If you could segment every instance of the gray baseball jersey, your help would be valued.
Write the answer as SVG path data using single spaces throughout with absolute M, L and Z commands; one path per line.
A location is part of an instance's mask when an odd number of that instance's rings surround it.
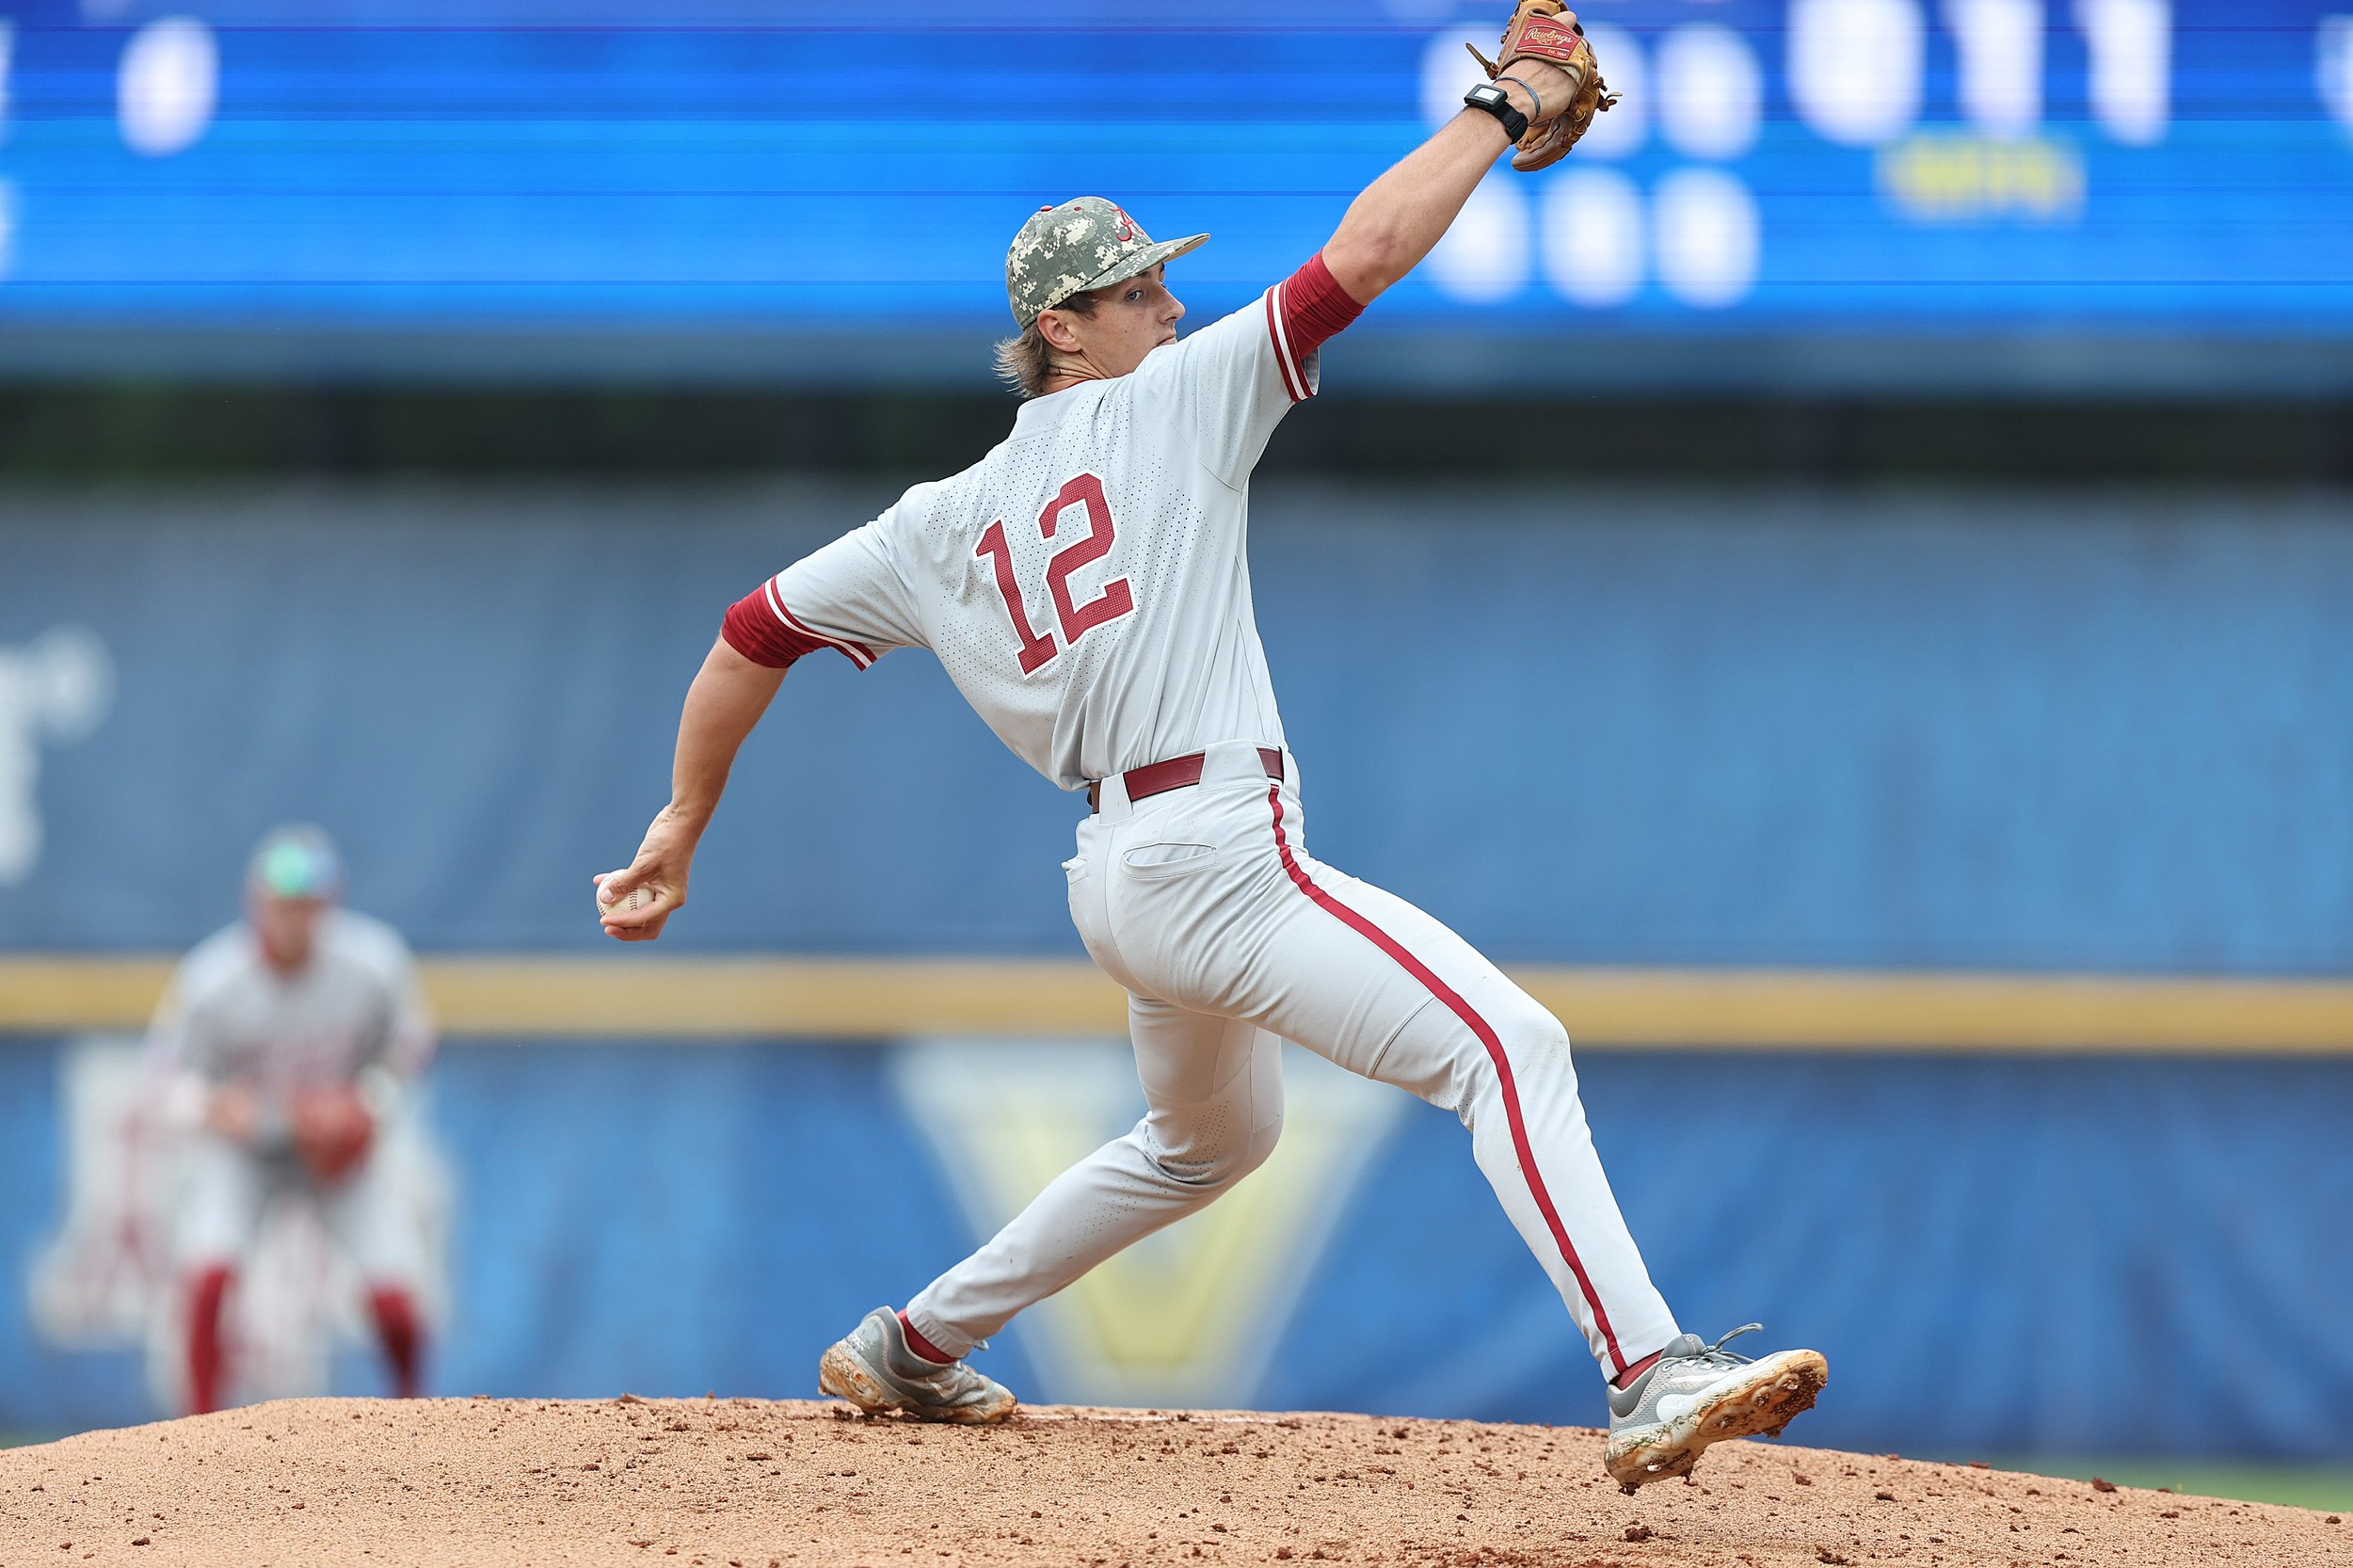
M 890 648 L 931 648 L 973 708 L 1014 752 L 1065 789 L 1230 739 L 1280 747 L 1285 738 L 1255 619 L 1245 550 L 1249 476 L 1283 414 L 1316 390 L 1319 363 L 1295 278 L 1240 311 L 1146 356 L 1132 375 L 1082 384 L 1023 405 L 1011 436 L 964 473 L 912 488 L 879 518 L 788 568 L 761 589 L 768 620 L 746 635 L 731 616 L 729 637 L 747 656 L 774 664 L 823 646 L 866 666 Z
M 402 1080 L 421 1073 L 434 1047 L 434 1030 L 408 950 L 397 933 L 379 920 L 338 907 L 321 916 L 311 960 L 297 975 L 282 978 L 264 961 L 250 927 L 241 920 L 206 938 L 184 958 L 157 1014 L 151 1045 L 160 1065 L 216 1083 L 238 1082 L 279 1095 L 298 1086 L 350 1084 L 368 1067 L 383 1067 Z

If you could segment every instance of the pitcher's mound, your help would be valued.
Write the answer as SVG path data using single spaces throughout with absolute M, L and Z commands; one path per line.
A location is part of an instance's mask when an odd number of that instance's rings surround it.
M 2308 1512 L 1744 1441 L 1710 1449 L 1694 1478 L 1623 1496 L 1600 1469 L 1601 1435 L 1593 1431 L 1363 1417 L 1036 1408 L 1000 1428 L 950 1429 L 858 1418 L 816 1402 L 624 1400 L 600 1401 L 294 1400 L 0 1452 L 0 1568 L 96 1562 L 309 1568 L 322 1564 L 626 1563 L 644 1568 L 1004 1564 L 1110 1568 L 1177 1560 L 1586 1568 L 1855 1564 L 2134 1565 L 2353 1563 L 2353 1528 Z

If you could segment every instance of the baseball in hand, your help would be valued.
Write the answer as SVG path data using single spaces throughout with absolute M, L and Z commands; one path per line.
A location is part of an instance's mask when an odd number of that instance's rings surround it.
M 657 901 L 657 895 L 651 888 L 641 885 L 616 901 L 606 902 L 600 892 L 599 906 L 600 914 L 608 915 L 637 912 L 652 905 Z

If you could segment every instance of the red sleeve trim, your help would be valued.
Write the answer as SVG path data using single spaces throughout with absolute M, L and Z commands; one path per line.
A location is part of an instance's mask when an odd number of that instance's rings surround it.
M 1284 284 L 1268 290 L 1264 297 L 1270 337 L 1274 352 L 1277 368 L 1288 395 L 1294 405 L 1311 394 L 1305 377 L 1291 352 L 1285 328 L 1285 313 L 1280 303 Z
M 783 600 L 777 587 L 777 579 L 772 577 L 763 586 L 767 603 L 779 620 L 794 633 L 811 640 L 818 646 L 830 648 L 844 654 L 861 670 L 871 665 L 878 655 L 867 645 L 846 639 L 834 637 L 816 631 L 794 615 Z
M 731 605 L 726 614 L 721 630 L 722 638 L 737 652 L 753 663 L 774 668 L 788 668 L 796 660 L 820 645 L 791 631 L 767 608 L 764 585 Z
M 787 668 L 803 655 L 827 647 L 841 652 L 862 669 L 872 664 L 877 656 L 866 646 L 817 632 L 796 618 L 783 603 L 772 579 L 728 609 L 720 633 L 730 648 L 750 661 L 771 668 Z
M 1314 390 L 1305 367 L 1309 356 L 1356 319 L 1364 308 L 1337 282 L 1319 251 L 1291 277 L 1267 294 L 1270 332 L 1287 389 L 1294 403 L 1311 395 Z

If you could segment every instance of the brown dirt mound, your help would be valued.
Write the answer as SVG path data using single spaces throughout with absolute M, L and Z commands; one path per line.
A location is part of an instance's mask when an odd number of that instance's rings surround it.
M 1694 1478 L 1624 1496 L 1600 1470 L 1601 1435 L 1592 1431 L 1369 1417 L 1036 1409 L 998 1429 L 947 1429 L 856 1418 L 815 1402 L 620 1400 L 604 1401 L 294 1400 L 0 1452 L 0 1568 L 82 1563 L 296 1565 L 582 1562 L 745 1568 L 790 1564 L 1049 1564 L 1112 1568 L 1179 1559 L 1232 1563 L 1322 1561 L 1449 1568 L 1641 1568 L 1647 1565 L 2081 1564 L 2353 1564 L 2353 1526 L 2309 1512 L 1745 1441 L 1712 1448 Z

